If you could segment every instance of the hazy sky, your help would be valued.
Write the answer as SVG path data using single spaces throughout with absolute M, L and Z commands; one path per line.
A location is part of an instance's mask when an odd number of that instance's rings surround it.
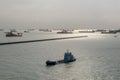
M 0 0 L 0 28 L 29 28 L 33 27 L 40 28 L 64 28 L 62 27 L 71 28 L 119 28 L 120 26 L 120 0 Z

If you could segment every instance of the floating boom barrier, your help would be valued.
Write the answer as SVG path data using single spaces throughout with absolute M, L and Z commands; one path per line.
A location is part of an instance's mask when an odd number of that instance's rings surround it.
M 72 37 L 68 37 L 56 38 L 44 39 L 37 40 L 33 40 L 21 41 L 10 42 L 0 43 L 0 45 L 4 45 L 17 44 L 25 43 L 38 42 L 49 41 L 58 40 L 69 39 L 76 38 L 89 37 L 87 36 L 76 36 Z

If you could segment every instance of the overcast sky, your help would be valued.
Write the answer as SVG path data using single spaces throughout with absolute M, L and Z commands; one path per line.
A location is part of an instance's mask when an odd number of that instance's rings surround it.
M 70 28 L 120 28 L 120 0 L 0 0 L 0 28 L 30 28 L 34 27 L 39 28 L 65 28 L 63 27 Z

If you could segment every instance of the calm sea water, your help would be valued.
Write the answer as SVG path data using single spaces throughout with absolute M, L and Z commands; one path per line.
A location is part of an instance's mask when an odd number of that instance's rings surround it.
M 55 41 L 41 42 L 32 43 L 20 44 L 8 45 L 0 46 L 0 80 L 120 80 L 120 34 L 116 34 L 117 36 L 118 37 L 113 37 L 116 35 L 112 34 L 108 34 L 104 35 L 105 34 L 100 34 L 94 33 L 96 34 L 87 34 L 88 36 L 89 37 L 76 39 L 62 40 Z M 50 67 L 48 67 L 45 65 L 45 61 L 49 59 L 50 60 L 56 60 L 63 59 L 64 51 L 65 53 L 66 49 L 69 49 L 74 55 L 77 59 L 76 61 L 68 64 L 61 64 Z M 6 38 L 5 38 L 1 40 L 7 41 Z

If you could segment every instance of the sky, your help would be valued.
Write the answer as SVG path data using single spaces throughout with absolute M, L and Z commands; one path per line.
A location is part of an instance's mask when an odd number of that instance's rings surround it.
M 71 28 L 75 29 L 84 28 L 84 29 L 89 28 L 100 28 L 98 29 L 107 28 L 119 28 L 120 26 L 120 0 L 0 0 L 0 28 Z

